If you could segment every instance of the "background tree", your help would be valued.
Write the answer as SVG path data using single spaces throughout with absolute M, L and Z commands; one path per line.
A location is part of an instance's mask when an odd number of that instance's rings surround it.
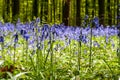
M 63 8 L 62 21 L 67 27 L 69 23 L 69 14 L 70 4 L 70 0 L 65 0 L 64 5 L 63 3 Z
M 89 5 L 88 0 L 85 0 L 85 4 L 86 2 L 85 7 L 85 14 L 88 15 L 89 15 L 88 12 Z
M 44 16 L 43 14 L 44 18 L 46 24 L 48 21 L 48 0 L 45 0 L 44 5 Z
M 112 13 L 110 7 L 110 0 L 107 0 L 108 5 L 107 5 L 108 17 L 108 24 L 111 25 L 112 25 Z
M 81 13 L 81 8 L 80 3 L 81 5 L 81 0 L 77 0 L 77 5 L 76 18 L 76 25 L 79 26 L 81 25 L 81 19 L 80 16 L 81 18 L 80 11 Z
M 22 22 L 25 22 L 27 18 L 27 20 L 32 20 L 34 16 L 36 17 L 40 17 L 42 24 L 46 23 L 52 24 L 57 23 L 57 24 L 61 23 L 65 23 L 65 25 L 79 26 L 81 24 L 82 20 L 81 18 L 82 18 L 86 15 L 90 16 L 88 21 L 92 19 L 94 17 L 92 16 L 98 16 L 100 19 L 100 24 L 109 24 L 111 25 L 113 21 L 113 24 L 117 24 L 117 20 L 115 19 L 117 15 L 117 6 L 120 2 L 119 0 L 85 0 L 0 0 L 0 20 L 4 19 L 5 22 L 12 21 L 12 20 L 14 21 L 20 18 Z M 93 14 L 91 13 L 94 13 L 94 15 Z
M 33 0 L 33 4 L 32 11 L 32 20 L 34 16 L 37 17 L 38 17 L 38 2 L 39 4 L 38 0 Z
M 105 8 L 105 0 L 98 0 L 99 8 L 99 14 L 100 24 L 103 24 L 104 26 L 104 20 Z
M 10 0 L 4 0 L 3 7 L 3 17 L 5 22 L 9 22 L 10 20 Z
M 41 9 L 40 14 L 41 24 L 43 22 L 43 18 L 44 12 L 44 3 L 43 5 L 44 1 L 45 0 L 41 0 L 41 7 L 40 5 Z
M 17 20 L 19 16 L 19 7 L 20 9 L 19 4 L 20 0 L 12 0 L 12 17 L 13 21 L 12 19 L 13 22 Z

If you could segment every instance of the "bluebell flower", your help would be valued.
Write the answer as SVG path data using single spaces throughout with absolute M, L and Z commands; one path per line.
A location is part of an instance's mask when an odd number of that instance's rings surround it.
M 40 22 L 40 18 L 36 18 L 36 22 L 39 23 Z
M 17 33 L 13 36 L 15 37 L 14 40 L 15 43 L 18 42 L 18 34 Z
M 2 36 L 0 36 L 0 42 L 4 42 L 4 37 Z
M 29 34 L 26 34 L 23 36 L 26 40 L 27 42 L 30 37 L 30 35 Z
M 120 30 L 120 23 L 117 25 L 117 29 Z
M 50 29 L 48 24 L 44 24 L 44 25 L 42 29 L 43 33 L 45 31 L 48 31 Z
M 30 24 L 30 29 L 33 29 L 34 27 L 35 22 L 33 20 Z
M 39 50 L 42 50 L 44 48 L 44 44 L 39 43 L 36 45 Z
M 93 44 L 95 47 L 100 47 L 99 43 L 96 41 L 94 41 Z
M 120 38 L 120 30 L 118 33 L 118 37 Z
M 99 24 L 99 18 L 97 17 L 96 16 L 93 20 L 93 21 L 95 24 Z
M 97 28 L 101 27 L 99 25 L 99 19 L 100 18 L 96 17 L 93 19 L 93 23 L 94 23 L 96 28 Z
M 88 15 L 85 15 L 84 20 L 86 20 L 90 17 Z
M 22 29 L 20 32 L 21 35 L 25 35 L 27 32 L 27 31 Z

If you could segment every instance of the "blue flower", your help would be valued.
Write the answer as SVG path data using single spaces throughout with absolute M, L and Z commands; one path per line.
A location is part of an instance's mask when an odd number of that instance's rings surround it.
M 4 42 L 4 37 L 2 36 L 0 36 L 0 42 Z
M 50 29 L 48 24 L 45 24 L 42 29 L 43 33 L 45 31 L 48 31 Z
M 117 25 L 117 29 L 120 30 L 120 23 Z
M 28 32 L 25 30 L 21 30 L 20 33 L 22 35 L 24 35 Z
M 37 18 L 36 21 L 38 24 L 40 22 L 40 18 Z
M 84 20 L 86 20 L 90 17 L 88 15 L 85 15 Z
M 17 33 L 13 36 L 15 37 L 14 41 L 15 43 L 18 42 L 18 34 Z
M 27 42 L 30 37 L 30 35 L 29 34 L 26 34 L 23 36 L 26 40 Z
M 96 16 L 93 20 L 94 23 L 97 24 L 99 23 L 99 18 L 97 17 Z
M 120 38 L 120 30 L 118 33 L 118 37 Z
M 95 47 L 100 47 L 99 43 L 96 41 L 94 41 L 93 44 Z

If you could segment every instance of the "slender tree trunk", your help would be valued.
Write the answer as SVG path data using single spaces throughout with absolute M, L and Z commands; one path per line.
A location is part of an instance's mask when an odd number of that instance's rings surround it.
M 41 13 L 40 11 L 41 16 L 40 14 L 41 24 L 43 21 L 43 17 L 44 13 L 42 12 L 44 12 L 43 8 L 44 10 L 43 4 L 44 0 L 42 0 L 41 3 Z
M 16 21 L 19 15 L 19 5 L 20 1 L 18 0 L 12 0 L 12 16 L 13 22 Z
M 55 22 L 56 15 L 54 14 L 56 14 L 55 5 L 56 7 L 55 0 L 53 0 L 53 8 L 54 20 L 54 24 Z
M 44 13 L 44 17 L 46 24 L 48 21 L 48 0 L 45 0 Z
M 115 15 L 116 11 L 115 13 L 116 9 L 115 7 L 116 5 L 116 0 L 114 0 L 114 15 L 113 19 L 113 23 L 114 25 L 116 21 L 115 20 Z
M 11 21 L 10 20 L 10 0 L 4 0 L 3 7 L 3 18 L 5 22 Z
M 92 19 L 96 14 L 96 2 L 95 1 L 97 0 L 92 0 L 93 5 L 92 6 L 93 9 L 92 14 Z
M 5 4 L 4 0 L 3 2 L 2 10 L 3 14 L 2 15 L 3 19 L 5 19 L 5 7 L 3 7 Z
M 70 4 L 70 0 L 65 0 L 65 3 L 63 5 L 63 14 L 62 19 L 63 23 L 67 26 L 69 25 L 69 12 Z
M 32 17 L 35 17 L 33 16 L 38 17 L 38 0 L 33 0 L 33 5 L 32 9 L 33 7 L 32 12 Z
M 107 0 L 108 5 L 107 5 L 108 17 L 108 24 L 111 25 L 112 25 L 112 13 L 110 7 L 110 0 Z
M 89 14 L 88 10 L 89 6 L 88 0 L 86 0 L 85 3 L 86 3 L 85 6 L 85 15 L 89 15 L 88 12 Z
M 80 19 L 81 15 L 80 17 L 81 8 L 80 3 L 81 5 L 81 0 L 77 0 L 77 5 L 76 18 L 76 25 L 79 26 L 81 25 L 81 17 Z
M 6 0 L 7 6 L 6 4 L 7 8 L 6 11 L 7 9 L 7 14 L 10 14 L 10 0 Z
M 106 0 L 100 0 L 98 1 L 99 7 L 99 12 L 100 24 L 103 24 L 104 26 L 104 20 L 105 8 L 105 3 L 104 5 L 105 1 Z

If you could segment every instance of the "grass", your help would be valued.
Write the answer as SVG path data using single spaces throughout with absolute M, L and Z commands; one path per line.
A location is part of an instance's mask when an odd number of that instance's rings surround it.
M 5 50 L 0 52 L 4 53 L 5 59 L 3 64 L 2 61 L 0 66 L 3 67 L 7 65 L 13 65 L 18 68 L 16 69 L 15 69 L 13 73 L 9 73 L 7 72 L 9 77 L 5 77 L 7 78 L 11 78 L 10 75 L 14 75 L 14 76 L 20 73 L 24 73 L 16 79 L 21 80 L 21 79 L 30 80 L 34 80 L 38 79 L 49 80 L 73 80 L 73 78 L 79 78 L 82 80 L 88 80 L 86 79 L 93 80 L 100 80 L 98 79 L 107 80 L 114 80 L 119 78 L 120 73 L 119 69 L 120 67 L 118 64 L 118 59 L 116 54 L 117 44 L 117 38 L 118 37 L 114 36 L 109 39 L 112 39 L 114 41 L 115 45 L 116 46 L 112 46 L 112 45 L 110 42 L 106 44 L 104 40 L 104 37 L 95 37 L 94 36 L 93 41 L 97 41 L 100 45 L 100 47 L 94 46 L 92 46 L 91 59 L 91 67 L 89 67 L 90 48 L 89 45 L 91 43 L 83 44 L 85 43 L 81 43 L 81 50 L 78 42 L 74 40 L 71 40 L 70 44 L 66 44 L 67 39 L 66 41 L 58 40 L 57 40 L 48 44 L 49 41 L 47 40 L 40 43 L 44 43 L 44 45 L 43 49 L 37 49 L 34 53 L 34 50 L 29 48 L 28 49 L 28 45 L 21 37 L 19 41 L 18 40 L 19 45 L 24 45 L 24 48 L 20 46 L 15 48 L 11 45 L 7 48 L 3 49 Z M 4 75 L 1 72 L 1 76 L 0 78 L 3 79 L 2 75 Z M 15 52 L 15 63 L 14 60 L 14 50 Z M 10 54 L 6 53 L 9 51 Z M 81 52 L 79 51 L 80 49 L 81 51 Z M 79 66 L 79 70 L 78 68 Z

